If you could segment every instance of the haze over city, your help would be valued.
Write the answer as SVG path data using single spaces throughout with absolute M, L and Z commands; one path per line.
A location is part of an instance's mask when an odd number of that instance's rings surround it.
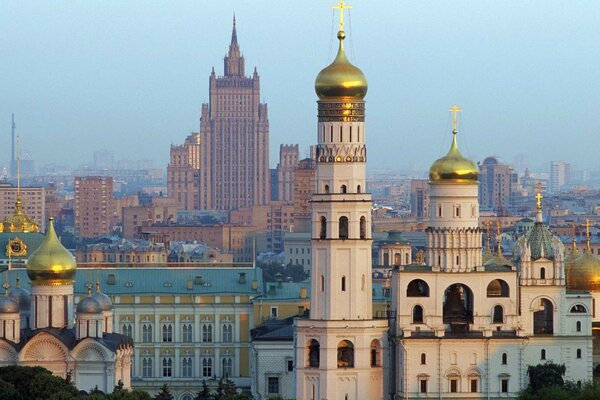
M 10 148 L 10 113 L 15 113 L 24 150 L 40 165 L 47 163 L 78 164 L 89 162 L 93 148 L 113 149 L 116 157 L 153 159 L 160 168 L 168 163 L 168 144 L 181 142 L 191 131 L 198 131 L 201 104 L 208 101 L 208 77 L 213 66 L 218 76 L 223 74 L 223 58 L 229 42 L 232 16 L 236 14 L 240 47 L 246 59 L 248 75 L 255 65 L 261 78 L 261 97 L 269 106 L 271 167 L 277 163 L 279 143 L 299 143 L 303 157 L 316 137 L 314 79 L 320 68 L 330 61 L 336 49 L 334 14 L 323 1 L 293 3 L 270 1 L 169 2 L 165 1 L 91 2 L 7 1 L 0 3 L 0 43 L 2 87 L 0 94 L 0 144 Z M 524 153 L 529 167 L 547 170 L 549 160 L 564 159 L 578 168 L 598 168 L 594 155 L 599 131 L 600 84 L 596 74 L 600 63 L 599 26 L 600 3 L 592 1 L 567 2 L 527 1 L 483 2 L 479 1 L 441 2 L 356 1 L 348 21 L 348 57 L 363 69 L 369 80 L 368 107 L 369 169 L 427 169 L 432 161 L 445 153 L 450 141 L 448 107 L 454 103 L 462 105 L 459 141 L 464 154 L 478 161 L 493 154 L 510 163 Z M 10 152 L 3 152 L 0 163 L 8 165 Z

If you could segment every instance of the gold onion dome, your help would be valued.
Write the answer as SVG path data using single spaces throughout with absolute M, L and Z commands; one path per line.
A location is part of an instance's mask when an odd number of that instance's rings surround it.
M 39 228 L 35 221 L 30 218 L 24 213 L 20 196 L 18 193 L 17 198 L 15 205 L 15 213 L 11 216 L 4 220 L 0 225 L 0 232 L 15 232 L 32 233 L 39 232 Z
M 76 263 L 74 258 L 70 252 L 61 244 L 54 229 L 53 218 L 50 218 L 47 232 L 45 237 L 41 244 L 37 249 L 30 257 L 27 262 L 27 274 L 31 281 L 32 285 L 63 285 L 72 284 L 76 271 Z
M 458 149 L 457 140 L 457 131 L 454 129 L 452 143 L 450 149 L 446 155 L 433 163 L 429 171 L 429 177 L 431 182 L 466 183 L 476 183 L 478 180 L 479 170 L 474 162 L 463 157 Z
M 568 289 L 573 290 L 600 291 L 600 260 L 589 251 L 585 251 L 582 255 L 570 261 L 567 266 L 566 276 Z
M 363 100 L 367 92 L 368 86 L 366 77 L 360 69 L 350 63 L 344 50 L 345 31 L 340 30 L 337 36 L 339 40 L 339 46 L 337 56 L 331 64 L 319 72 L 316 78 L 315 85 L 315 91 L 320 100 L 346 99 L 349 100 Z

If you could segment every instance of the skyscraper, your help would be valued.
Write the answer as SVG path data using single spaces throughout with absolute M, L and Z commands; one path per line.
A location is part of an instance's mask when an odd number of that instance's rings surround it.
M 288 145 L 280 144 L 280 160 L 277 167 L 278 183 L 278 200 L 290 203 L 293 201 L 294 185 L 294 169 L 298 166 L 299 154 L 298 145 Z
M 485 210 L 494 210 L 501 213 L 514 205 L 514 197 L 520 194 L 520 188 L 518 175 L 511 166 L 500 162 L 494 157 L 487 157 L 479 167 L 480 173 L 479 199 L 481 208 Z
M 181 145 L 171 145 L 170 154 L 170 162 L 167 168 L 167 191 L 170 198 L 174 199 L 176 204 L 179 209 L 188 210 L 200 209 L 199 199 L 200 181 L 200 161 L 201 153 L 200 134 L 194 133 L 186 138 L 185 142 Z
M 550 193 L 559 193 L 563 185 L 569 183 L 570 177 L 570 164 L 563 161 L 551 161 L 550 182 L 549 189 Z
M 114 211 L 113 182 L 113 177 L 89 176 L 91 177 L 75 177 L 75 204 L 74 208 L 75 218 L 75 226 L 80 237 L 93 238 L 105 235 L 110 232 L 112 215 Z
M 366 157 L 364 113 L 367 82 L 363 72 L 348 61 L 344 49 L 343 13 L 345 6 L 340 1 L 339 49 L 335 60 L 318 74 L 315 86 L 318 98 L 317 167 L 316 192 L 312 195 L 311 275 L 310 318 L 295 321 L 296 387 L 296 399 L 384 399 L 384 375 L 386 360 L 382 356 L 387 345 L 387 321 L 372 317 L 371 194 L 364 192 Z
M 209 103 L 202 105 L 200 130 L 201 146 L 200 209 L 228 210 L 267 204 L 270 200 L 270 182 L 268 149 L 269 145 L 269 127 L 266 104 L 260 102 L 260 79 L 255 67 L 251 77 L 245 76 L 245 60 L 241 53 L 237 39 L 236 24 L 234 17 L 231 41 L 228 54 L 224 59 L 224 76 L 217 77 L 213 68 L 209 81 Z

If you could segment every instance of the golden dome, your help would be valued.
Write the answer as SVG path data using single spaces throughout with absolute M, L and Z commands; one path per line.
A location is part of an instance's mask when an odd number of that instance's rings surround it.
M 479 170 L 473 161 L 467 159 L 462 156 L 458 148 L 456 136 L 458 131 L 453 130 L 453 139 L 451 147 L 447 154 L 443 157 L 435 161 L 431 167 L 429 173 L 429 178 L 431 182 L 466 183 L 477 183 L 479 174 Z
M 76 271 L 76 263 L 74 258 L 70 252 L 61 244 L 55 233 L 53 222 L 53 218 L 50 218 L 47 233 L 42 243 L 30 257 L 27 262 L 27 273 L 32 285 L 65 285 L 72 284 Z
M 600 260 L 588 251 L 584 251 L 582 255 L 572 260 L 567 264 L 566 273 L 567 285 L 568 289 L 573 290 L 600 291 Z
M 17 232 L 28 233 L 39 232 L 39 228 L 35 221 L 28 217 L 24 212 L 22 208 L 22 204 L 20 194 L 17 194 L 17 199 L 15 205 L 15 214 L 0 223 L 0 232 Z
M 345 32 L 340 30 L 337 36 L 339 40 L 339 47 L 337 55 L 333 62 L 318 73 L 315 83 L 315 90 L 320 100 L 345 99 L 362 100 L 367 93 L 368 85 L 366 77 L 362 71 L 357 67 L 351 64 L 347 58 L 344 49 Z

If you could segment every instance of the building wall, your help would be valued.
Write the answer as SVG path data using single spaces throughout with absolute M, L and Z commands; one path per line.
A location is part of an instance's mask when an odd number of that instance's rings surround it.
M 288 145 L 280 144 L 279 163 L 277 167 L 278 181 L 278 200 L 283 202 L 290 203 L 293 201 L 294 189 L 294 171 L 298 164 L 299 158 L 299 154 L 298 145 Z
M 75 177 L 75 201 L 74 212 L 75 226 L 80 237 L 91 238 L 102 236 L 108 234 L 112 227 L 111 223 L 114 210 L 113 183 L 112 177 L 93 177 Z
M 167 168 L 167 192 L 170 197 L 175 200 L 176 205 L 179 209 L 190 210 L 201 208 L 199 202 L 201 154 L 201 147 L 200 134 L 194 133 L 187 137 L 183 145 L 171 145 L 170 154 L 170 162 Z
M 45 201 L 46 192 L 44 188 L 37 188 L 21 187 L 21 194 L 23 210 L 27 216 L 34 220 L 39 227 L 41 231 L 45 231 L 46 216 Z M 0 184 L 0 221 L 1 221 L 15 214 L 15 206 L 17 194 L 17 188 L 9 184 Z

